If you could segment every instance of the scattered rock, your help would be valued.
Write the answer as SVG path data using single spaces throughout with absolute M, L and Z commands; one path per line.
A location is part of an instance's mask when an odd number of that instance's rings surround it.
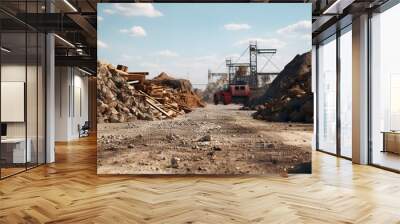
M 222 151 L 222 148 L 218 146 L 214 146 L 213 145 L 212 150 L 217 151 Z
M 198 171 L 202 171 L 206 172 L 207 170 L 207 169 L 199 166 L 198 169 Z
M 210 142 L 199 142 L 198 144 L 201 146 L 206 146 L 210 145 Z
M 211 135 L 206 135 L 204 136 L 197 140 L 200 142 L 207 142 L 211 141 Z
M 179 135 L 178 135 L 171 133 L 167 135 L 166 138 L 171 141 L 175 141 L 175 140 L 179 139 Z
M 192 149 L 199 149 L 199 146 L 195 145 L 194 146 L 193 144 Z
M 171 168 L 177 169 L 178 167 L 179 169 L 179 164 L 180 158 L 176 157 L 172 157 L 170 163 L 171 161 L 171 166 L 170 164 Z

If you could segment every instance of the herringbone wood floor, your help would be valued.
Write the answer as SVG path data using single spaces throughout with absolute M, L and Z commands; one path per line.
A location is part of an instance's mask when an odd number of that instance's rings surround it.
M 371 167 L 354 165 L 348 161 L 317 152 L 313 154 L 313 175 L 292 175 L 287 178 L 277 176 L 259 177 L 152 177 L 118 176 L 96 176 L 96 150 L 94 138 L 88 138 L 82 141 L 57 145 L 57 163 L 40 167 L 10 178 L 0 181 L 0 223 L 172 223 L 374 223 L 400 223 L 400 175 Z

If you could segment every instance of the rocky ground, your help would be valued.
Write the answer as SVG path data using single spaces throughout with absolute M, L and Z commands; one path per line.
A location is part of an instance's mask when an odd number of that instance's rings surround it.
M 240 106 L 236 105 L 209 105 L 204 108 L 199 108 L 192 112 L 171 120 L 163 120 L 149 121 L 139 120 L 127 123 L 106 123 L 98 124 L 98 174 L 239 174 L 260 174 L 294 172 L 310 172 L 311 152 L 312 124 L 286 123 L 276 123 L 253 119 L 251 115 L 254 111 L 239 110 Z

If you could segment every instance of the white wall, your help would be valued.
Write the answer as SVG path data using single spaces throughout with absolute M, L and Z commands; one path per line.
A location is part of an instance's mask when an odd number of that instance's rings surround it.
M 43 81 L 44 75 L 40 66 L 38 68 L 38 72 L 36 65 L 32 66 L 32 65 L 25 66 L 25 63 L 21 64 L 15 63 L 5 63 L 1 65 L 2 78 L 1 82 L 24 82 L 26 85 L 26 108 L 24 101 L 20 112 L 27 115 L 26 120 L 19 122 L 7 122 L 7 137 L 12 138 L 23 138 L 27 136 L 31 143 L 30 147 L 32 152 L 32 161 L 35 162 L 37 157 L 40 163 L 44 163 L 44 154 L 45 146 L 44 137 L 45 133 L 44 129 L 45 123 L 43 110 L 44 110 L 44 91 L 43 87 L 44 85 Z M 8 113 L 13 113 L 13 111 L 6 111 L 13 109 L 2 107 L 1 110 Z M 24 90 L 20 90 L 21 94 L 24 94 Z M 7 96 L 2 95 L 2 98 Z
M 78 125 L 83 125 L 88 119 L 88 78 L 81 72 L 75 68 L 69 67 L 56 67 L 55 98 L 55 141 L 68 141 L 79 138 Z M 78 105 L 81 105 L 81 114 L 78 106 Z
M 26 72 L 25 70 L 26 68 L 24 63 L 24 65 L 16 64 L 3 64 L 1 67 L 1 81 L 14 81 L 25 82 L 25 76 Z M 25 122 L 10 122 L 8 123 L 7 124 L 7 137 L 25 137 Z M 7 108 L 1 108 L 3 110 Z
M 69 103 L 68 105 L 69 98 L 68 93 L 69 95 L 69 89 L 70 78 L 68 75 L 69 68 L 65 67 L 56 67 L 55 70 L 55 114 L 55 141 L 68 141 L 69 125 L 68 121 L 69 115 Z

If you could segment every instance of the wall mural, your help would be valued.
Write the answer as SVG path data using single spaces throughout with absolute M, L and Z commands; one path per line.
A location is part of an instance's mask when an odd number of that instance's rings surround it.
M 255 4 L 251 3 L 235 4 L 176 4 L 124 3 L 99 3 L 98 8 L 98 66 L 97 82 L 98 154 L 98 174 L 198 174 L 229 175 L 250 174 L 254 175 L 300 173 L 311 173 L 311 143 L 313 127 L 313 96 L 311 88 L 311 4 Z

